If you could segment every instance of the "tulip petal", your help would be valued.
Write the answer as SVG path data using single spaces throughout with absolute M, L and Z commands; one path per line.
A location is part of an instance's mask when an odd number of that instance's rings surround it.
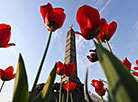
M 5 80 L 9 80 L 13 79 L 13 72 L 14 70 L 12 66 L 8 67 L 5 71 Z
M 78 32 L 74 32 L 72 33 L 82 35 L 82 33 Z
M 51 4 L 49 3 L 46 5 L 40 6 L 40 11 L 43 18 L 45 21 L 45 16 L 46 16 L 48 12 L 52 12 L 53 10 L 53 8 Z
M 93 62 L 92 58 L 89 56 L 87 56 L 88 60 L 91 62 Z
M 11 43 L 8 44 L 4 46 L 3 47 L 3 48 L 7 48 L 11 46 L 15 46 L 17 44 Z
M 122 63 L 126 65 L 130 72 L 131 68 L 131 64 L 127 58 L 125 58 Z
M 83 5 L 85 6 L 80 7 L 78 10 L 76 18 L 78 23 L 79 24 L 81 28 L 88 27 L 90 29 L 94 28 L 93 27 L 93 23 L 95 25 L 99 25 L 100 17 L 98 10 L 87 5 Z
M 138 60 L 136 60 L 136 63 L 138 67 Z
M 5 73 L 13 73 L 14 70 L 12 66 L 8 67 L 5 71 Z
M 70 92 L 74 91 L 76 87 L 76 83 L 74 82 L 69 81 L 69 90 Z M 63 84 L 63 87 L 67 92 L 68 88 L 68 82 L 65 84 Z
M 55 19 L 58 25 L 58 28 L 60 28 L 63 24 L 65 20 L 66 16 L 64 12 L 64 9 L 60 8 L 54 8 L 53 12 L 54 12 L 53 20 L 54 19 Z
M 0 69 L 0 78 L 3 78 L 5 73 L 4 70 Z
M 138 73 L 137 72 L 133 72 L 134 75 L 138 77 Z
M 109 24 L 109 33 L 110 39 L 112 37 L 115 32 L 117 27 L 117 23 L 113 21 Z
M 138 67 L 134 67 L 135 70 L 138 70 Z
M 9 41 L 11 36 L 11 29 L 10 25 L 2 24 L 0 24 L 0 47 L 2 47 L 8 44 Z

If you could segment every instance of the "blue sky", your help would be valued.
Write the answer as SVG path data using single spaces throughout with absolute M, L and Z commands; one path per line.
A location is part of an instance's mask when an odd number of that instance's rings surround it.
M 80 31 L 79 27 L 76 21 L 76 14 L 79 7 L 83 5 L 88 5 L 96 8 L 99 10 L 101 17 L 105 18 L 109 23 L 114 20 L 118 25 L 117 30 L 112 38 L 109 42 L 114 54 L 122 61 L 126 57 L 131 61 L 134 66 L 135 62 L 138 57 L 138 16 L 138 6 L 137 8 L 138 0 L 50 0 L 0 0 L 0 23 L 5 23 L 11 25 L 11 31 L 12 33 L 10 42 L 13 42 L 17 45 L 14 47 L 10 47 L 6 49 L 0 49 L 0 69 L 4 69 L 12 65 L 15 69 L 16 73 L 16 69 L 18 58 L 19 53 L 21 53 L 24 59 L 26 69 L 28 77 L 29 89 L 31 89 L 38 68 L 48 37 L 49 33 L 44 23 L 40 13 L 40 6 L 46 4 L 50 2 L 54 8 L 60 7 L 64 8 L 65 12 L 67 16 L 62 28 L 53 33 L 51 42 L 50 46 L 41 75 L 39 79 L 39 83 L 45 82 L 48 76 L 48 75 L 55 63 L 55 62 L 60 61 L 64 62 L 66 38 L 66 34 L 69 29 L 70 25 L 73 24 L 73 29 L 76 31 Z M 86 69 L 87 67 L 89 70 L 89 90 L 94 92 L 94 88 L 90 86 L 91 79 L 105 79 L 104 73 L 98 62 L 92 64 L 87 60 L 86 55 L 90 55 L 89 50 L 95 48 L 92 40 L 87 41 L 80 36 L 76 35 L 77 54 L 78 74 L 81 81 L 84 82 Z M 12 99 L 12 94 L 13 90 L 14 80 L 10 80 L 12 81 L 6 82 L 0 95 L 0 99 L 3 102 L 7 102 Z M 59 81 L 59 76 L 57 76 L 56 81 Z M 0 81 L 0 85 L 3 83 Z M 105 48 L 107 46 L 104 44 Z

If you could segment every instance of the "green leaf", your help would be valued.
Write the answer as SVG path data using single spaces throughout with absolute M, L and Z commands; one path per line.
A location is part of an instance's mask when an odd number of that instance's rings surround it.
M 97 52 L 99 60 L 100 63 L 104 71 L 108 81 L 109 85 L 110 92 L 111 92 L 115 100 L 115 102 L 138 102 L 138 96 L 137 98 L 138 92 L 138 84 L 134 77 L 131 74 L 126 66 L 122 64 L 122 62 L 116 57 L 107 50 L 101 46 L 99 45 L 95 42 Z
M 89 101 L 87 102 L 93 102 L 89 94 L 88 89 L 87 83 L 88 77 L 88 70 L 87 68 L 85 79 L 85 92 L 87 97 Z
M 56 63 L 54 67 L 51 72 L 52 73 L 50 73 L 46 83 L 43 89 L 37 97 L 36 96 L 35 102 L 49 102 L 50 96 L 53 88 L 54 82 L 56 75 L 57 69 L 57 65 Z
M 28 90 L 28 83 L 25 67 L 24 62 L 22 57 L 20 53 L 19 58 L 17 68 L 15 82 L 14 86 L 14 90 L 13 95 L 12 102 L 28 102 L 29 93 Z

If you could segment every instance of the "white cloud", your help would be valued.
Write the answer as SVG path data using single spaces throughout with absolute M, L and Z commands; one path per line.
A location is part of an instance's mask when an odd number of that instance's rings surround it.
M 138 21 L 137 21 L 134 26 L 134 28 L 133 26 L 135 36 L 135 40 L 138 40 Z
M 107 1 L 101 9 L 100 12 L 101 14 L 103 11 L 108 5 L 111 1 L 112 0 L 107 0 Z
M 11 98 L 10 100 L 10 95 L 7 93 L 1 93 L 0 96 L 0 101 L 3 102 L 10 102 Z
M 99 12 L 102 13 L 104 10 L 108 5 L 111 1 L 112 0 L 96 0 L 96 2 L 94 4 L 96 7 L 101 8 Z

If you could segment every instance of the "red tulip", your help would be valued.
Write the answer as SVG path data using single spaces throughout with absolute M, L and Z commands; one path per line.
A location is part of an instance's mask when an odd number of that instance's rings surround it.
M 5 48 L 16 45 L 13 43 L 8 43 L 10 39 L 11 35 L 11 29 L 10 25 L 2 24 L 0 24 L 0 48 Z
M 75 64 L 74 63 L 70 63 L 72 64 L 65 65 L 66 71 L 65 75 L 67 76 L 71 76 L 75 74 L 76 73 L 75 70 Z
M 117 23 L 113 21 L 108 25 L 106 20 L 103 18 L 102 18 L 100 22 L 101 30 L 102 30 L 100 34 L 99 33 L 98 37 L 101 42 L 105 42 L 105 40 L 109 41 L 115 32 L 117 27 Z
M 106 95 L 105 94 L 106 91 L 104 87 L 103 87 L 99 90 L 95 88 L 95 92 L 100 96 Z
M 136 63 L 138 67 L 138 60 L 136 60 Z
M 57 64 L 57 74 L 59 75 L 63 75 L 65 73 L 65 69 L 64 64 L 63 64 L 59 61 Z
M 76 83 L 74 82 L 69 81 L 69 90 L 70 92 L 74 91 L 76 87 Z M 63 87 L 67 92 L 68 88 L 68 82 L 65 84 L 63 84 Z
M 131 68 L 131 63 L 127 60 L 129 59 L 125 58 L 122 63 L 126 65 L 126 66 L 129 70 L 130 72 Z
M 63 65 L 60 61 L 57 63 L 57 74 L 62 75 L 64 74 L 66 76 L 71 76 L 75 74 L 76 73 L 75 70 L 75 64 L 74 63 L 68 64 L 66 66 L 65 62 Z
M 90 50 L 90 52 L 94 52 L 90 54 L 92 55 L 88 56 L 87 57 L 90 62 L 94 62 L 98 61 L 98 57 L 96 52 L 96 48 L 95 50 Z
M 74 32 L 74 33 L 82 35 L 85 39 L 89 40 L 97 36 L 100 32 L 100 16 L 98 10 L 92 7 L 85 5 L 83 6 L 78 9 L 76 18 L 78 23 L 80 27 L 80 29 L 82 33 L 76 32 Z
M 134 67 L 135 70 L 138 70 L 138 60 L 136 60 L 137 67 Z
M 133 74 L 134 75 L 138 77 L 138 72 L 132 72 Z
M 138 67 L 134 67 L 134 70 L 138 70 Z
M 97 89 L 97 90 L 101 89 L 104 85 L 102 81 L 101 80 L 97 81 L 99 80 L 92 80 L 92 81 L 91 85 Z
M 13 74 L 14 69 L 13 68 L 11 65 L 10 67 L 8 67 L 5 71 L 1 69 L 0 70 L 0 76 L 1 80 L 6 81 L 8 81 L 15 78 L 15 74 Z
M 56 29 L 61 28 L 65 20 L 66 16 L 64 12 L 64 9 L 60 8 L 53 8 L 51 4 L 49 3 L 46 5 L 44 5 L 40 7 L 40 11 L 43 18 L 44 22 L 46 25 L 49 31 L 52 25 L 53 27 L 53 31 L 58 30 Z

